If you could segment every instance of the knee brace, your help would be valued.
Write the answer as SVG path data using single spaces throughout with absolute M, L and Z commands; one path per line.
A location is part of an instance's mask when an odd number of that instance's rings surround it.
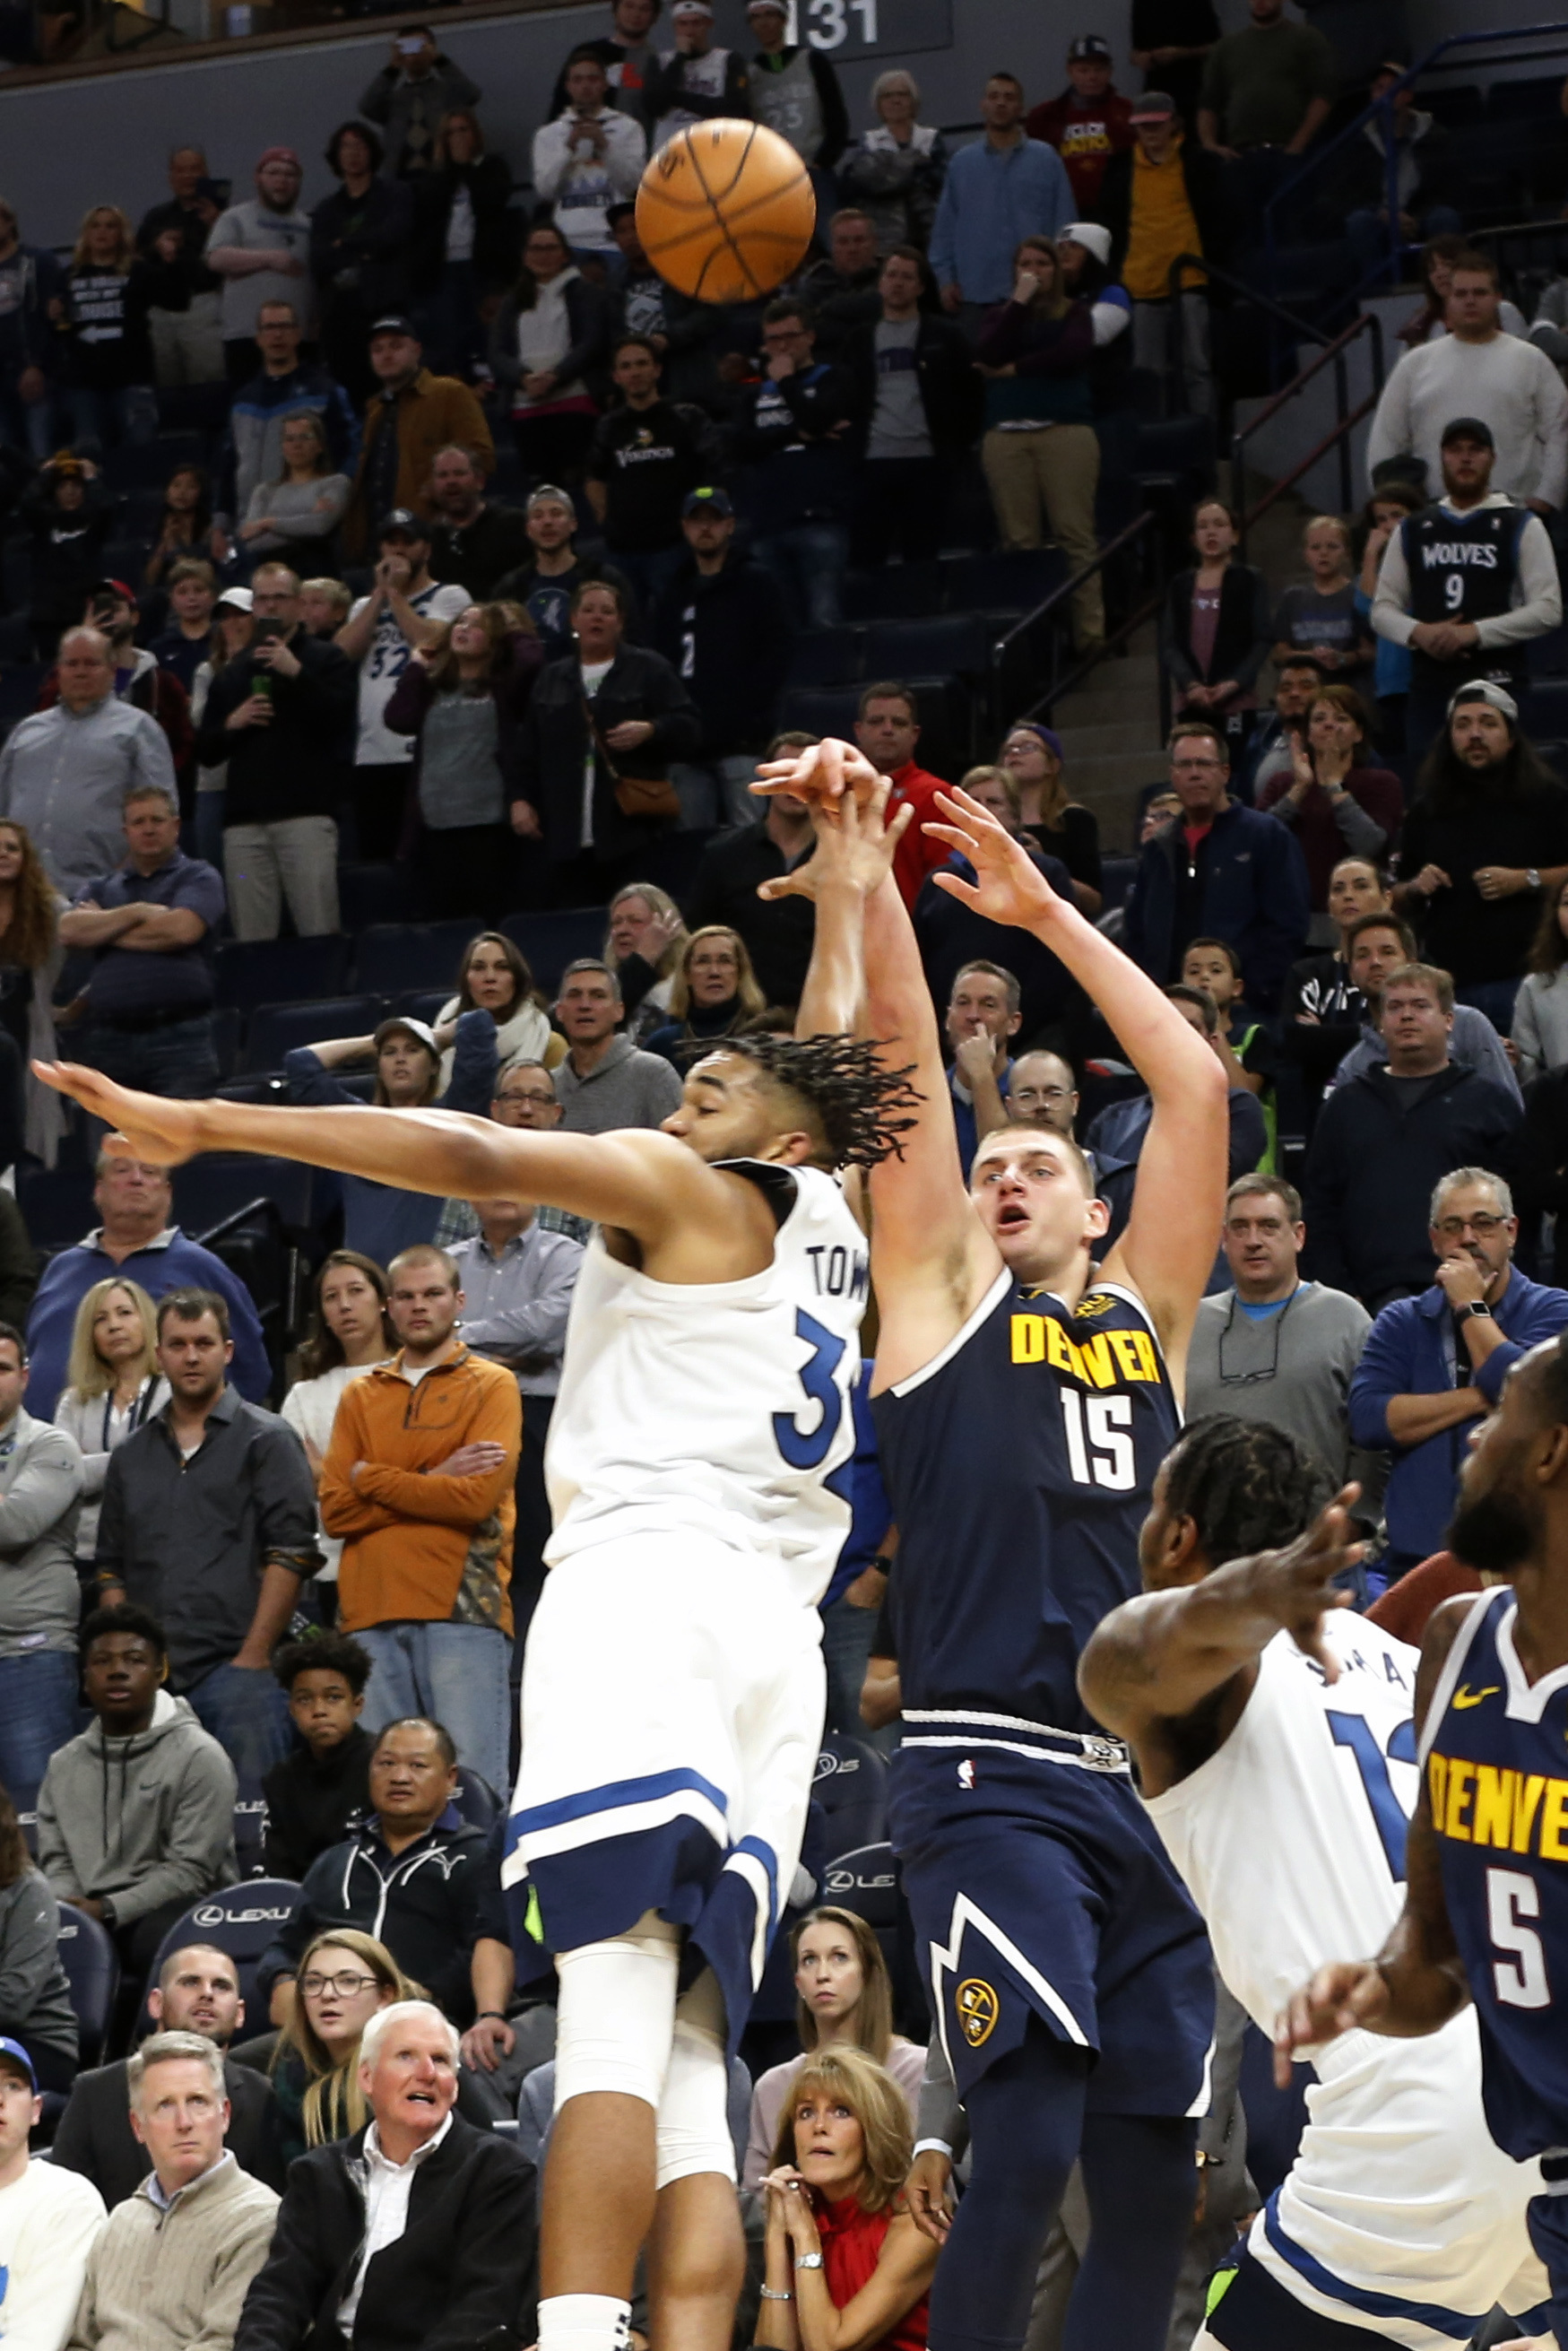
M 680 1956 L 680 1930 L 649 1911 L 625 1934 L 559 1955 L 555 2105 L 557 2113 L 573 2096 L 595 2092 L 632 2095 L 659 2109 L 671 2064 Z
M 656 2126 L 656 2184 L 660 2190 L 683 2177 L 715 2172 L 733 2182 L 737 2177 L 734 2146 L 727 2117 L 728 2069 L 726 2054 L 725 2007 L 716 1979 L 709 1968 L 680 2000 L 674 2011 L 673 2044 L 664 2094 L 658 2104 Z

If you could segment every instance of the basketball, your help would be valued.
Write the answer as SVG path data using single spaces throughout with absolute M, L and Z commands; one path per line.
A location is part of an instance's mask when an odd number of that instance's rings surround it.
M 721 119 L 684 128 L 648 162 L 636 200 L 637 234 L 651 262 L 669 285 L 692 297 L 716 305 L 767 296 L 789 276 L 806 253 L 815 226 L 816 204 L 810 176 L 799 154 L 781 136 L 761 124 Z

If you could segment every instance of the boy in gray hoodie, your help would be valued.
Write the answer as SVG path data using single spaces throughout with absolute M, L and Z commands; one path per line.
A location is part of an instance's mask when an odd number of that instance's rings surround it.
M 95 1916 L 114 1936 L 128 1976 L 144 1977 L 168 1928 L 201 1896 L 236 1879 L 233 1824 L 237 1780 L 226 1752 L 200 1725 L 189 1704 L 162 1689 L 168 1658 L 162 1629 L 144 1610 L 124 1604 L 95 1610 L 81 1629 L 82 1687 L 98 1720 L 53 1756 L 38 1797 L 38 1863 L 57 1896 Z

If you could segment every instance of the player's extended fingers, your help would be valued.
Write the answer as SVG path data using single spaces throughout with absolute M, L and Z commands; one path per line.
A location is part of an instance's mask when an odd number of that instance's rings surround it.
M 809 897 L 813 894 L 810 885 L 802 882 L 798 873 L 793 872 L 769 878 L 758 884 L 757 894 L 760 900 L 768 901 L 781 899 L 792 894 L 799 894 Z
M 883 830 L 883 841 L 895 846 L 915 820 L 915 810 L 913 802 L 905 802 L 895 810 L 890 822 L 885 823 Z
M 966 855 L 970 855 L 976 844 L 974 835 L 953 824 L 925 820 L 920 829 L 928 836 L 945 841 Z
M 928 877 L 936 887 L 962 902 L 978 908 L 981 902 L 981 893 L 977 886 L 957 874 L 937 870 Z M 934 829 L 927 826 L 923 829 L 928 831 Z

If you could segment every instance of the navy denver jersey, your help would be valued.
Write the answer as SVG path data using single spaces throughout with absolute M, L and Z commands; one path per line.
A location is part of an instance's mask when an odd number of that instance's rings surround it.
M 1479 1595 L 1453 1644 L 1433 1698 L 1420 1748 L 1440 1860 L 1447 1909 L 1478 2013 L 1481 2038 L 1485 2112 L 1495 2143 L 1516 2160 L 1568 2149 L 1568 1667 L 1529 1684 L 1514 1650 L 1515 1595 L 1506 1586 Z
M 973 1706 L 1068 1730 L 1087 1726 L 1074 1678 L 1081 1650 L 1104 1614 L 1140 1589 L 1137 1543 L 1156 1470 L 1180 1429 L 1180 1412 L 1145 1311 L 1131 1291 L 1110 1283 L 1092 1284 L 1076 1308 L 1002 1271 L 966 1326 L 928 1365 L 873 1400 L 882 1468 L 901 1534 L 896 1574 L 899 1667 L 905 1710 Z

